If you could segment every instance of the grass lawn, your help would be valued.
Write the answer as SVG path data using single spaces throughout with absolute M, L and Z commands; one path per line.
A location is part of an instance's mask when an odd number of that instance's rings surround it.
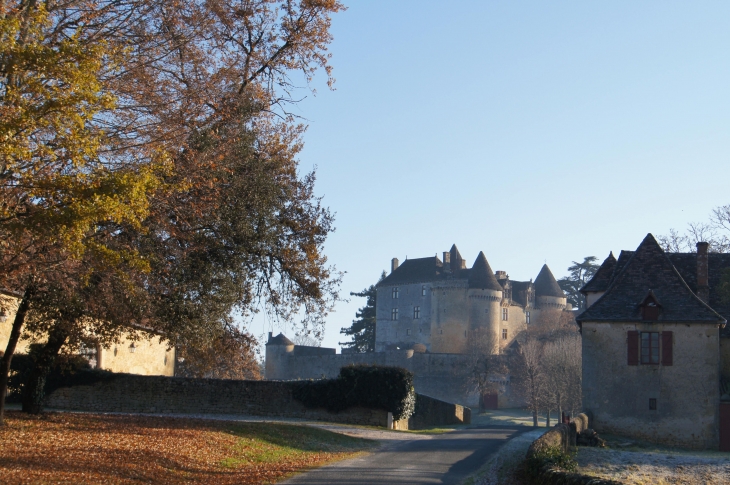
M 170 484 L 245 484 L 274 483 L 296 472 L 353 456 L 374 446 L 375 442 L 347 436 L 311 427 L 282 424 L 234 422 L 134 416 L 51 413 L 35 416 L 11 411 L 6 414 L 6 426 L 0 429 L 0 483 L 90 483 L 123 484 L 155 483 Z

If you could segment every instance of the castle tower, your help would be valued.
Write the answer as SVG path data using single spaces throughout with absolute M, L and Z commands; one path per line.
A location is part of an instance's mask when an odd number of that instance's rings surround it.
M 474 335 L 486 334 L 491 338 L 494 346 L 494 354 L 499 352 L 500 305 L 503 295 L 503 290 L 489 264 L 483 252 L 480 252 L 469 274 L 468 283 L 468 298 L 470 313 L 470 329 Z
M 537 314 L 536 324 L 558 323 L 563 311 L 567 308 L 567 298 L 555 279 L 548 266 L 545 264 L 540 271 L 534 283 L 536 301 L 535 302 L 535 309 Z
M 281 333 L 273 338 L 270 331 L 268 335 L 268 340 L 265 346 L 265 379 L 269 380 L 284 379 L 288 377 L 289 373 L 286 367 L 286 359 L 294 350 L 294 343 Z

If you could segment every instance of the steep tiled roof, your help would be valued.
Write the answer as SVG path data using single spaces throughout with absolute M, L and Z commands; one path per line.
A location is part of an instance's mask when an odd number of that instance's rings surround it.
M 405 261 L 389 275 L 383 280 L 376 286 L 388 286 L 440 280 L 445 278 L 444 268 L 442 263 L 438 257 L 428 257 L 426 258 L 409 259 Z
M 614 269 L 617 263 L 612 251 L 599 268 L 591 280 L 584 285 L 580 290 L 582 293 L 593 292 L 599 292 L 606 291 L 610 285 L 613 275 Z
M 565 295 L 559 286 L 552 273 L 546 264 L 544 264 L 534 282 L 535 292 L 536 296 L 547 296 L 565 298 Z
M 532 283 L 530 282 L 514 281 L 510 281 L 512 286 L 512 301 L 513 301 L 524 307 L 527 305 L 527 291 Z
M 616 265 L 617 272 L 610 286 L 602 297 L 577 318 L 578 322 L 591 321 L 643 321 L 639 305 L 651 290 L 663 306 L 657 320 L 661 322 L 712 322 L 723 323 L 725 319 L 696 296 L 651 234 L 648 234 L 634 253 L 622 251 Z
M 480 252 L 471 269 L 469 275 L 469 288 L 489 289 L 491 290 L 502 291 L 503 288 L 497 280 L 483 252 Z
M 270 336 L 266 344 L 267 345 L 294 345 L 294 343 L 281 333 L 280 334 L 274 337 Z

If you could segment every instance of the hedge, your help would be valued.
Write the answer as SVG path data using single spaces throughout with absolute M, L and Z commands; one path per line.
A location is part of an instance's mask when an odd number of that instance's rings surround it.
M 405 369 L 396 367 L 361 365 L 354 365 L 341 368 L 338 378 L 312 381 L 297 382 L 293 394 L 295 399 L 310 408 L 324 408 L 331 412 L 338 412 L 356 406 L 374 409 L 381 409 L 392 413 L 395 420 L 406 419 L 412 415 L 415 408 L 416 396 L 413 385 L 413 374 Z

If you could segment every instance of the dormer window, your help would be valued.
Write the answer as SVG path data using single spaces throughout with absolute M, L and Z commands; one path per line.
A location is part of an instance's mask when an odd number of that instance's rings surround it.
M 643 320 L 647 320 L 654 321 L 658 320 L 662 307 L 653 291 L 649 289 L 649 292 L 640 305 L 640 309 Z

